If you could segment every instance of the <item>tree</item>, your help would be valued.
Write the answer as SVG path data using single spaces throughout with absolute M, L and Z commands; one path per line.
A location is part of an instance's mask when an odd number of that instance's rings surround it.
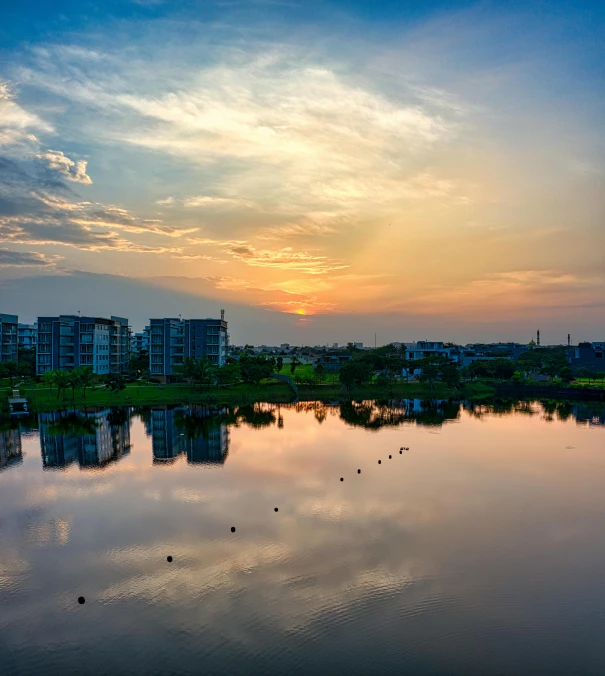
M 72 400 L 75 399 L 75 392 L 77 386 L 78 388 L 80 381 L 80 373 L 79 368 L 75 368 L 68 373 L 68 383 L 72 390 Z
M 318 382 L 322 383 L 325 379 L 326 371 L 325 367 L 321 360 L 318 361 L 313 369 L 313 372 Z
M 276 370 L 278 374 L 280 373 L 283 367 L 283 360 L 282 356 L 278 356 L 276 362 Z
M 52 388 L 56 381 L 56 371 L 54 370 L 45 371 L 42 377 L 43 382 L 49 385 L 50 392 L 52 392 Z
M 110 390 L 114 392 L 118 392 L 123 390 L 127 387 L 121 374 L 115 373 L 111 373 L 106 376 L 105 381 L 106 387 Z
M 10 380 L 10 386 L 13 387 L 14 383 L 13 379 L 18 375 L 18 362 L 10 360 L 12 361 L 7 361 L 0 364 L 1 369 L 0 373 L 2 377 L 8 377 Z
M 55 373 L 55 377 L 54 381 L 57 388 L 57 399 L 61 396 L 62 392 L 70 386 L 70 374 L 67 370 L 59 369 L 54 372 Z
M 456 389 L 459 387 L 461 378 L 460 373 L 460 369 L 457 364 L 453 362 L 449 362 L 441 366 L 440 375 L 442 381 L 447 385 Z
M 433 389 L 434 385 L 440 374 L 441 360 L 435 357 L 429 356 L 417 361 L 418 366 L 422 369 L 419 378 L 420 382 L 428 384 L 429 389 Z
M 290 371 L 293 375 L 294 373 L 296 368 L 300 363 L 300 362 L 295 355 L 292 359 L 290 366 Z
M 194 360 L 193 369 L 193 373 L 194 381 L 198 381 L 202 387 L 207 383 L 212 383 L 215 379 L 217 367 L 204 356 L 203 356 L 198 360 Z
M 18 353 L 19 376 L 33 377 L 36 372 L 36 348 L 24 348 L 20 347 Z
M 372 368 L 370 364 L 365 361 L 354 359 L 342 365 L 339 372 L 339 379 L 346 389 L 349 390 L 363 385 L 369 382 L 372 376 Z
M 82 366 L 75 370 L 78 371 L 78 384 L 83 390 L 83 394 L 85 400 L 86 398 L 86 389 L 94 383 L 96 379 L 96 377 L 93 371 L 93 368 L 89 366 Z
M 558 375 L 564 383 L 570 383 L 573 379 L 573 374 L 572 369 L 568 366 L 561 368 Z
M 272 374 L 275 367 L 275 360 L 261 356 L 255 357 L 247 356 L 240 359 L 241 378 L 246 382 L 258 385 L 262 379 L 269 378 Z
M 231 363 L 217 369 L 215 374 L 217 382 L 222 385 L 225 385 L 235 383 L 239 381 L 241 377 L 240 367 L 238 363 Z

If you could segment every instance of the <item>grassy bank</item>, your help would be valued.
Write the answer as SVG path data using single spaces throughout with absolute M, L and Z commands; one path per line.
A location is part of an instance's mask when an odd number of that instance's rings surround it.
M 258 386 L 242 384 L 226 388 L 208 387 L 204 388 L 178 384 L 158 385 L 148 385 L 130 384 L 120 392 L 113 392 L 104 388 L 88 389 L 84 398 L 82 390 L 77 390 L 73 399 L 71 389 L 58 398 L 56 389 L 50 390 L 44 387 L 19 387 L 20 393 L 28 397 L 29 407 L 32 412 L 52 411 L 62 407 L 83 406 L 107 407 L 112 406 L 142 406 L 187 404 L 242 405 L 260 401 L 272 403 L 284 403 L 292 401 L 293 397 L 292 391 L 286 383 L 272 381 Z M 7 398 L 10 391 L 5 390 L 0 394 L 3 410 L 8 410 Z
M 490 397 L 494 395 L 494 389 L 488 385 L 481 383 L 468 383 L 461 389 L 450 388 L 441 383 L 436 383 L 431 390 L 428 385 L 416 382 L 398 383 L 391 388 L 372 384 L 346 392 L 340 384 L 315 385 L 311 386 L 299 385 L 299 399 L 305 401 L 317 400 L 324 401 L 333 401 L 343 399 L 444 399 L 459 397 L 476 399 L 484 397 Z

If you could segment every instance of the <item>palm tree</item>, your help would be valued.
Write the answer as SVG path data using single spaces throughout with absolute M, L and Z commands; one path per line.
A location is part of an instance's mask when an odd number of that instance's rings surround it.
M 49 385 L 49 391 L 52 392 L 52 388 L 55 383 L 56 385 L 56 370 L 50 370 L 45 372 L 42 377 L 43 382 Z
M 215 366 L 203 355 L 199 360 L 195 361 L 194 372 L 194 380 L 198 380 L 202 386 L 214 378 L 215 374 Z
M 71 385 L 70 373 L 62 369 L 55 370 L 55 383 L 57 387 L 57 398 L 59 398 L 63 390 L 64 390 Z
M 90 386 L 94 383 L 96 378 L 94 373 L 92 367 L 88 366 L 82 366 L 77 369 L 78 373 L 78 384 L 82 387 L 83 391 L 84 399 L 86 399 L 86 388 Z

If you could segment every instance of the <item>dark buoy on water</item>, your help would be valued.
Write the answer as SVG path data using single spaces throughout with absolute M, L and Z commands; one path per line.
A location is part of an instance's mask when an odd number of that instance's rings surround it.
M 404 447 L 401 447 L 400 449 L 400 453 L 402 451 Z
M 361 469 L 358 469 L 357 472 L 359 475 L 361 473 Z
M 343 482 L 344 480 L 343 476 L 342 478 L 341 476 L 340 481 Z
M 389 455 L 389 459 L 392 459 L 392 455 Z
M 231 527 L 231 531 L 233 534 L 236 530 L 236 529 L 235 527 Z
M 276 506 L 274 509 L 275 512 L 278 512 L 278 508 Z
M 399 453 L 402 454 L 402 450 L 400 450 Z
M 167 560 L 168 562 L 172 562 L 173 561 L 173 557 L 169 555 L 168 557 L 167 555 Z
M 81 597 L 78 597 L 78 603 L 80 604 L 84 604 L 85 602 L 85 598 L 83 596 L 79 596 Z
M 381 464 L 381 460 L 378 460 L 378 464 Z

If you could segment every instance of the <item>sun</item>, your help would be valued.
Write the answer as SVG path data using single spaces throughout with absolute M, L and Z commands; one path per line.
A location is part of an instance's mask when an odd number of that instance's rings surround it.
M 301 315 L 305 315 L 306 313 L 307 312 L 303 309 L 297 309 L 296 312 L 296 314 Z

